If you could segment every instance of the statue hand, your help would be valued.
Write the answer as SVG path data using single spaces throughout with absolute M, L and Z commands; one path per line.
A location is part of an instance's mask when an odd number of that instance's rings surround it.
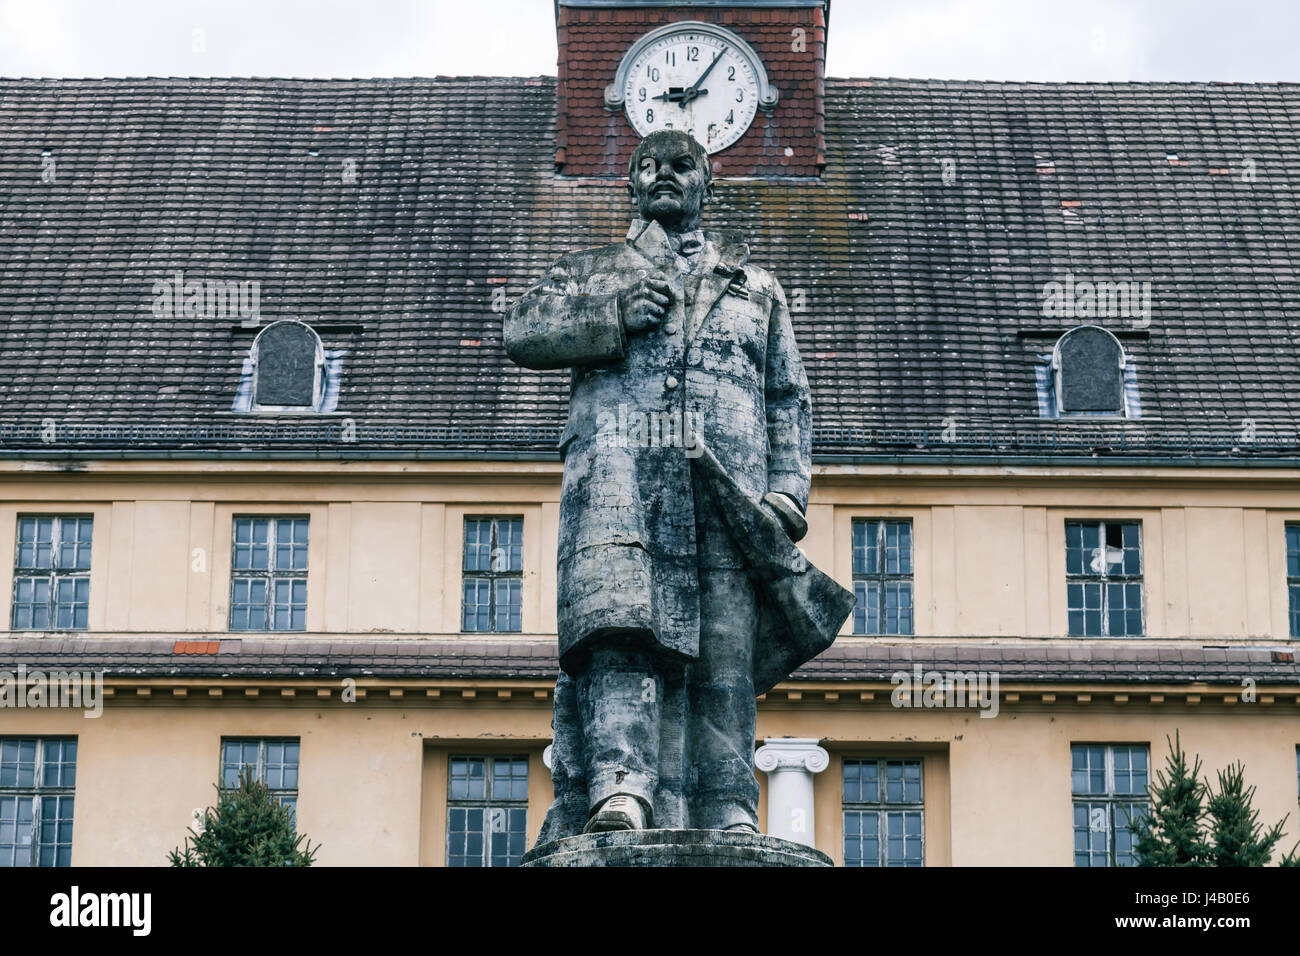
M 635 333 L 659 326 L 666 314 L 672 300 L 672 288 L 668 281 L 656 276 L 643 276 L 627 289 L 619 293 L 618 299 L 619 311 L 624 325 L 629 333 Z

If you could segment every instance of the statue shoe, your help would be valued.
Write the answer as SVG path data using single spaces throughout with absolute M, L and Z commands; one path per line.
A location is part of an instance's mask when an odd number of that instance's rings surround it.
M 725 829 L 729 832 L 736 832 L 750 834 L 757 836 L 760 832 L 753 824 L 745 822 L 741 822 L 729 825 Z
M 646 811 L 640 800 L 628 794 L 617 794 L 606 799 L 592 815 L 584 829 L 585 833 L 625 830 L 638 830 L 646 828 Z

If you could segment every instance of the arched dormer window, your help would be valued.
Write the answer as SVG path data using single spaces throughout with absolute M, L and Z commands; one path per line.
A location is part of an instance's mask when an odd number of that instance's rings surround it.
M 1127 358 L 1120 342 L 1112 333 L 1100 327 L 1088 325 L 1071 329 L 1058 339 L 1052 357 L 1056 400 L 1060 415 L 1082 414 L 1087 415 L 1125 415 L 1125 372 Z
M 259 332 L 252 345 L 253 389 L 252 410 L 314 411 L 319 409 L 323 398 L 325 354 L 319 335 L 304 323 L 292 320 L 281 320 L 269 324 Z

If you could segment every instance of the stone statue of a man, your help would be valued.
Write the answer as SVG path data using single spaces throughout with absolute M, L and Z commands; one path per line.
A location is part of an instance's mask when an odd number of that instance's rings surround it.
M 590 831 L 655 827 L 757 830 L 757 785 L 754 774 L 756 697 L 830 644 L 852 607 L 852 595 L 810 566 L 793 542 L 803 536 L 810 479 L 810 397 L 782 288 L 769 273 L 748 263 L 748 248 L 735 233 L 701 231 L 702 208 L 714 198 L 710 164 L 704 149 L 684 132 L 662 131 L 642 139 L 630 160 L 629 190 L 639 214 L 624 242 L 564 255 L 505 318 L 505 345 L 515 363 L 534 369 L 572 368 L 569 417 L 560 442 L 564 463 L 558 560 L 558 630 L 561 674 L 556 684 L 552 775 L 556 794 L 539 842 Z

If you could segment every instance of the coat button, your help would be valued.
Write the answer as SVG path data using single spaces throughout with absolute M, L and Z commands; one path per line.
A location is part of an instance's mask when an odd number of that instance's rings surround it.
M 668 376 L 665 382 L 666 387 L 669 389 L 673 389 L 677 387 L 678 381 L 676 377 L 672 376 Z

